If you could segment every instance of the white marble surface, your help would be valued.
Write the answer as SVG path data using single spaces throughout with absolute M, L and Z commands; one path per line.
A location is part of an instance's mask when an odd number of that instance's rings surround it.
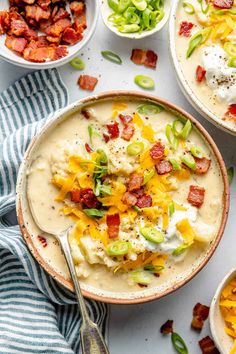
M 223 238 L 213 257 L 203 271 L 184 287 L 172 294 L 158 301 L 141 305 L 129 306 L 111 306 L 110 336 L 110 354 L 144 354 L 148 353 L 169 354 L 174 353 L 169 337 L 163 338 L 159 333 L 160 326 L 168 319 L 174 319 L 176 331 L 182 335 L 188 345 L 190 354 L 199 354 L 198 340 L 210 332 L 208 323 L 200 335 L 192 331 L 190 327 L 193 305 L 199 301 L 209 305 L 218 283 L 230 268 L 236 265 L 236 235 L 235 226 L 236 196 L 236 177 L 231 187 L 231 208 L 227 225 Z M 188 103 L 179 89 L 169 57 L 168 46 L 167 27 L 160 33 L 143 40 L 129 40 L 118 38 L 105 28 L 100 18 L 97 27 L 97 32 L 87 47 L 81 53 L 86 62 L 86 68 L 84 72 L 99 77 L 99 82 L 94 93 L 115 89 L 140 90 L 133 82 L 134 75 L 142 73 L 152 76 L 156 83 L 154 94 L 166 98 L 184 108 L 202 122 L 204 126 L 212 136 L 217 144 L 225 160 L 227 166 L 236 166 L 236 138 L 229 135 L 217 129 L 198 114 Z M 155 50 L 160 55 L 156 71 L 134 65 L 129 59 L 132 48 L 149 48 Z M 89 94 L 85 91 L 81 91 L 76 84 L 80 72 L 72 70 L 68 64 L 59 69 L 61 75 L 69 90 L 71 102 Z M 8 87 L 8 85 L 25 74 L 27 70 L 13 66 L 0 60 L 0 91 Z M 118 66 L 102 59 L 99 51 L 108 49 L 117 52 L 123 59 L 123 66 Z

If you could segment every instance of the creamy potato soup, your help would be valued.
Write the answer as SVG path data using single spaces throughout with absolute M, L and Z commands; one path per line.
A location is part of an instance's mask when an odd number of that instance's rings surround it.
M 194 267 L 208 251 L 217 234 L 221 221 L 223 197 L 223 184 L 220 169 L 209 146 L 188 120 L 171 112 L 163 106 L 147 101 L 126 100 L 118 101 L 107 100 L 87 106 L 66 118 L 46 134 L 34 154 L 34 158 L 28 173 L 27 189 L 28 197 L 38 218 L 47 229 L 63 230 L 70 224 L 75 225 L 69 239 L 77 274 L 83 287 L 114 293 L 137 292 L 165 284 L 173 284 L 174 280 L 186 272 L 191 273 Z M 58 272 L 67 277 L 67 269 L 59 247 L 52 237 L 43 234 L 28 216 L 27 223 L 34 242 L 40 254 Z
M 176 48 L 177 54 L 185 79 L 196 96 L 216 117 L 224 121 L 231 128 L 236 128 L 236 2 L 232 0 L 226 1 L 217 0 L 207 1 L 189 0 L 188 2 L 180 0 L 178 9 L 176 23 Z

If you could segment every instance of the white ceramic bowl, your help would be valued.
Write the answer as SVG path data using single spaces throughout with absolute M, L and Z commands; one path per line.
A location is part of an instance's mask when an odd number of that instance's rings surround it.
M 225 325 L 225 323 L 220 310 L 219 304 L 221 293 L 223 289 L 226 285 L 228 283 L 235 277 L 236 277 L 236 268 L 234 268 L 226 275 L 219 285 L 213 298 L 210 309 L 210 326 L 212 335 L 214 339 L 215 343 L 219 350 L 221 354 L 229 354 L 231 348 L 233 344 L 233 341 L 231 337 L 226 334 L 224 329 Z
M 140 33 L 123 33 L 119 32 L 115 26 L 110 22 L 108 20 L 108 16 L 114 12 L 109 6 L 107 0 L 101 0 L 101 3 L 100 8 L 102 17 L 105 24 L 109 29 L 117 35 L 121 37 L 132 39 L 141 39 L 145 37 L 149 36 L 159 31 L 163 28 L 167 21 L 168 20 L 171 6 L 171 0 L 165 0 L 165 3 L 164 8 L 165 14 L 162 20 L 158 23 L 154 29 Z
M 172 62 L 173 63 L 177 78 L 177 80 L 183 93 L 190 103 L 199 113 L 216 126 L 231 134 L 236 135 L 236 128 L 231 127 L 227 122 L 218 117 L 210 111 L 208 107 L 200 100 L 199 100 L 190 86 L 188 81 L 185 76 L 180 63 L 177 56 L 176 49 L 176 15 L 180 0 L 173 0 L 171 7 L 169 23 L 169 46 Z
M 90 39 L 95 31 L 99 11 L 98 4 L 98 0 L 86 0 L 86 8 L 87 10 L 86 15 L 88 28 L 84 32 L 84 37 L 81 41 L 76 44 L 72 46 L 68 46 L 68 55 L 65 57 L 58 60 L 42 63 L 34 63 L 26 60 L 22 57 L 16 54 L 12 51 L 7 48 L 4 43 L 6 36 L 4 35 L 0 35 L 0 58 L 1 58 L 13 64 L 31 69 L 45 69 L 57 67 L 62 65 L 68 62 L 74 58 L 78 53 L 87 43 Z M 0 0 L 0 11 L 5 10 L 9 8 L 9 0 Z

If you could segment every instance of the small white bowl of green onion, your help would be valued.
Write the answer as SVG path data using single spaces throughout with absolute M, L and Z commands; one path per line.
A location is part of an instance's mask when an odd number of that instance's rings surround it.
M 102 0 L 101 5 L 101 12 L 104 23 L 110 30 L 119 36 L 134 39 L 140 39 L 153 34 L 162 29 L 168 19 L 170 11 L 171 0 Z

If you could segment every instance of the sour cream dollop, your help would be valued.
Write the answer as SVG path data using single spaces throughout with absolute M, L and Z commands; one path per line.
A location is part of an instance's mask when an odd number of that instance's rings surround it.
M 225 51 L 218 45 L 212 45 L 204 48 L 202 55 L 202 59 L 203 65 L 206 71 L 206 82 L 209 87 L 214 90 L 216 95 L 220 101 L 224 101 L 230 104 L 236 103 L 236 69 L 228 66 L 228 57 Z

